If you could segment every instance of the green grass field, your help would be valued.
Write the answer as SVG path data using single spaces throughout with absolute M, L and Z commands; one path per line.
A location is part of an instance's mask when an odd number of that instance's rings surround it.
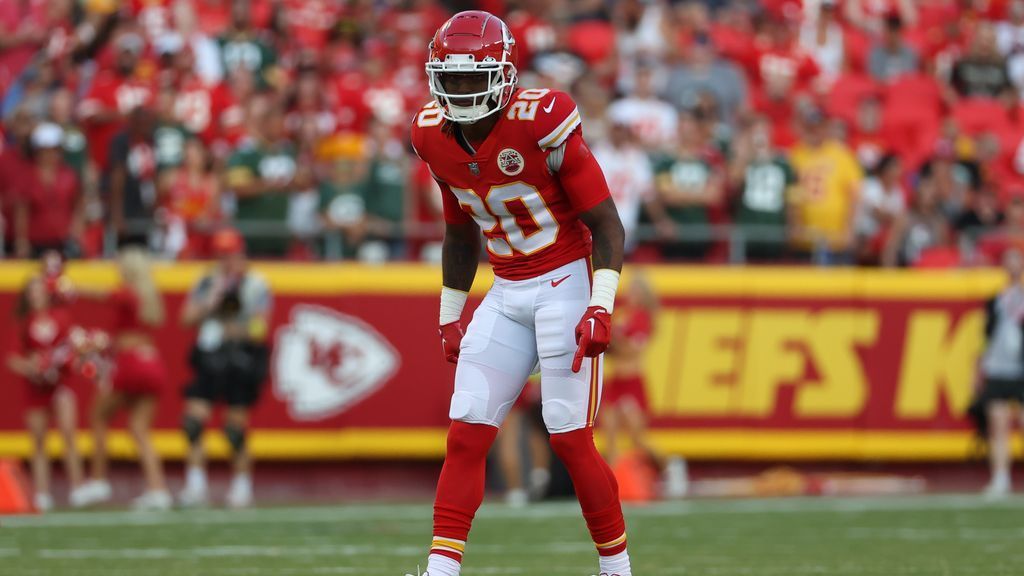
M 892 499 L 801 499 L 680 502 L 627 510 L 636 576 L 671 575 L 730 576 L 763 575 L 787 576 L 810 575 L 861 576 L 936 575 L 1018 576 L 1024 574 L 1024 497 L 990 504 L 974 496 L 930 496 Z M 425 504 L 260 509 L 237 512 L 210 510 L 161 514 L 122 512 L 61 513 L 35 517 L 0 518 L 0 576 L 125 576 L 269 576 L 339 574 L 402 576 L 424 562 L 424 544 L 429 540 L 430 508 Z M 464 575 L 588 576 L 596 572 L 596 561 L 575 502 L 563 502 L 516 510 L 488 503 L 479 514 L 467 553 Z

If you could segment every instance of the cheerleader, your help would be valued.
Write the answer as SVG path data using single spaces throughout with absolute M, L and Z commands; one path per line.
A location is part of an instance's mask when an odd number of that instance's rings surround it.
M 82 488 L 82 467 L 75 440 L 76 424 L 76 398 L 67 384 L 74 358 L 74 352 L 70 340 L 72 329 L 70 317 L 64 307 L 53 306 L 44 276 L 31 279 L 23 292 L 17 311 L 20 322 L 19 351 L 9 356 L 7 363 L 12 372 L 22 378 L 26 401 L 26 424 L 31 437 L 33 450 L 31 468 L 35 492 L 34 503 L 37 510 L 46 512 L 54 507 L 50 489 L 50 471 L 45 442 L 51 413 L 64 442 L 64 464 L 71 488 L 69 500 L 72 507 L 81 507 L 88 503 Z
M 101 371 L 99 391 L 93 405 L 92 424 L 95 442 L 92 463 L 92 479 L 86 486 L 90 497 L 107 501 L 111 496 L 111 488 L 107 479 L 108 463 L 106 440 L 111 421 L 120 410 L 128 412 L 128 426 L 137 447 L 146 486 L 145 492 L 134 501 L 134 508 L 146 510 L 166 510 L 171 507 L 172 499 L 166 487 L 160 459 L 153 445 L 151 432 L 160 393 L 167 379 L 166 370 L 155 342 L 154 331 L 164 323 L 164 312 L 162 299 L 154 283 L 146 254 L 139 248 L 127 248 L 120 253 L 118 264 L 122 285 L 112 293 L 104 296 L 82 292 L 82 296 L 102 297 L 114 312 L 114 323 L 111 336 L 112 358 L 109 369 Z
M 644 355 L 653 332 L 657 301 L 653 291 L 642 275 L 637 273 L 621 302 L 616 304 L 613 326 L 612 346 L 608 349 L 606 356 L 614 369 L 611 378 L 607 378 L 603 389 L 601 418 L 602 430 L 605 436 L 605 455 L 609 462 L 615 462 L 619 434 L 624 431 L 634 444 L 663 475 L 663 495 L 670 498 L 682 498 L 687 491 L 685 465 L 680 458 L 667 458 L 652 445 L 648 436 L 648 406 L 644 377 Z

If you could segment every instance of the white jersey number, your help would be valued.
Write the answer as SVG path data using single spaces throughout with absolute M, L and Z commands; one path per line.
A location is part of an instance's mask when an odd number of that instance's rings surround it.
M 469 212 L 488 237 L 487 250 L 496 256 L 509 257 L 516 252 L 526 255 L 535 253 L 553 244 L 558 236 L 559 225 L 537 189 L 521 181 L 492 187 L 484 197 L 470 189 L 451 188 L 464 209 Z M 524 216 L 532 220 L 532 225 L 524 229 L 520 222 Z M 518 210 L 519 220 L 513 210 L 516 204 L 526 210 Z

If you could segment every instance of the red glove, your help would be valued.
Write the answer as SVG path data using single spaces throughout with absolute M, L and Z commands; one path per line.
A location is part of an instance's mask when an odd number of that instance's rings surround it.
M 439 332 L 441 337 L 443 352 L 447 361 L 451 363 L 457 363 L 460 349 L 461 341 L 464 334 L 460 321 L 450 323 L 440 326 Z
M 579 372 L 584 357 L 596 357 L 603 353 L 608 348 L 611 337 L 611 314 L 603 307 L 592 306 L 587 309 L 576 328 L 575 334 L 578 347 L 572 363 L 572 372 Z

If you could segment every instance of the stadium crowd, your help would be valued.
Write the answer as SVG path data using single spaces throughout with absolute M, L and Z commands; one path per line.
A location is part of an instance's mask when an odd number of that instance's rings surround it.
M 0 0 L 0 207 L 5 255 L 27 257 L 55 248 L 74 258 L 110 255 L 118 245 L 143 243 L 165 258 L 209 257 L 212 232 L 226 225 L 239 227 L 256 257 L 303 259 L 436 259 L 441 231 L 439 198 L 429 173 L 407 145 L 410 119 L 429 98 L 423 67 L 431 34 L 453 11 L 476 6 L 506 18 L 518 43 L 520 86 L 560 88 L 574 94 L 584 119 L 584 130 L 612 186 L 635 260 L 767 261 L 935 266 L 995 262 L 1006 245 L 1024 243 L 1024 0 L 488 0 L 480 2 L 392 0 Z

